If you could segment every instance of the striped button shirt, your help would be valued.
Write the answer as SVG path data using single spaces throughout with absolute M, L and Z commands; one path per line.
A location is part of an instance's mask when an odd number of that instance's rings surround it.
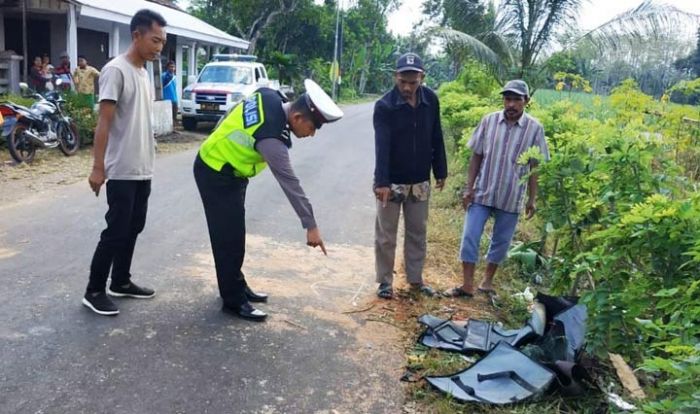
M 498 111 L 485 116 L 481 121 L 468 143 L 469 148 L 476 154 L 484 156 L 475 184 L 474 202 L 509 212 L 518 213 L 522 208 L 526 185 L 522 178 L 529 172 L 530 164 L 520 165 L 518 161 L 519 156 L 533 146 L 538 148 L 545 161 L 549 159 L 549 153 L 542 125 L 534 118 L 525 113 L 512 126 L 507 123 L 503 111 Z

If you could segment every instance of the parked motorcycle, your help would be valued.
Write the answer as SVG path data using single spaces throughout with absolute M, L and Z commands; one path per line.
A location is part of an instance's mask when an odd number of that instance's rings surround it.
M 38 100 L 29 108 L 9 102 L 0 104 L 0 112 L 4 118 L 1 135 L 6 138 L 9 151 L 13 159 L 19 163 L 25 162 L 29 163 L 33 160 L 38 148 L 59 148 L 67 156 L 75 154 L 79 148 L 80 142 L 77 126 L 64 111 L 65 100 L 61 97 L 57 91 L 47 91 L 42 95 L 30 89 L 26 83 L 20 83 L 20 87 L 23 93 Z M 60 78 L 56 85 L 62 84 Z

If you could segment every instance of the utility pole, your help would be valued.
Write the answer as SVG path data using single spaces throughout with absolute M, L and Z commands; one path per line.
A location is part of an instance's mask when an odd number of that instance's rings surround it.
M 340 8 L 341 0 L 338 0 L 336 7 L 336 24 L 335 33 L 334 52 L 332 65 L 331 69 L 332 91 L 332 96 L 333 100 L 337 100 L 337 86 L 339 74 L 340 70 L 338 60 L 338 51 L 339 47 L 338 43 L 339 35 Z

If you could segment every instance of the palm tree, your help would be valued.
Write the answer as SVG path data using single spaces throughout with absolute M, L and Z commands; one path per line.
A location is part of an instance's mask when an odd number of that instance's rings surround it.
M 467 33 L 449 28 L 435 29 L 447 40 L 448 48 L 462 54 L 466 54 L 490 67 L 500 82 L 505 76 L 521 78 L 532 81 L 540 77 L 544 55 L 555 39 L 556 31 L 568 23 L 575 22 L 580 8 L 586 0 L 502 0 L 497 10 L 493 26 L 490 30 L 474 33 Z M 566 46 L 571 47 L 584 40 L 590 41 L 601 49 L 630 47 L 630 41 L 643 39 L 676 30 L 680 27 L 696 27 L 699 20 L 699 16 L 684 12 L 672 6 L 654 3 L 653 0 L 645 0 L 637 7 L 621 14 L 591 31 L 584 34 Z
M 496 16 L 492 29 L 477 33 L 467 33 L 448 28 L 437 30 L 446 38 L 453 49 L 462 50 L 494 69 L 498 78 L 502 79 L 503 75 L 514 75 L 519 78 L 527 78 L 531 74 L 533 66 L 554 37 L 557 28 L 567 21 L 575 21 L 578 11 L 584 0 L 502 0 L 496 12 Z
M 657 40 L 665 37 L 678 38 L 684 34 L 682 29 L 686 29 L 688 36 L 692 36 L 700 20 L 700 16 L 686 12 L 668 4 L 656 3 L 652 0 L 645 0 L 638 6 L 622 13 L 610 20 L 584 34 L 573 42 L 573 45 L 585 40 L 589 40 L 600 49 L 634 49 L 640 41 L 645 41 L 650 38 Z
M 516 74 L 518 78 L 524 78 L 530 74 L 531 70 L 546 47 L 550 45 L 557 28 L 565 22 L 575 22 L 583 0 L 505 0 L 500 7 L 500 24 L 507 38 L 509 38 L 517 51 L 518 64 Z

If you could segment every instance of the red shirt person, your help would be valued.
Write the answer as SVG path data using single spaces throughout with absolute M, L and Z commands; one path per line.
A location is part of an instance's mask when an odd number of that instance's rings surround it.
M 60 64 L 54 68 L 54 73 L 57 78 L 62 80 L 62 84 L 58 88 L 62 90 L 67 90 L 72 89 L 73 85 L 73 79 L 71 74 L 70 63 L 69 55 L 65 52 L 60 55 Z

